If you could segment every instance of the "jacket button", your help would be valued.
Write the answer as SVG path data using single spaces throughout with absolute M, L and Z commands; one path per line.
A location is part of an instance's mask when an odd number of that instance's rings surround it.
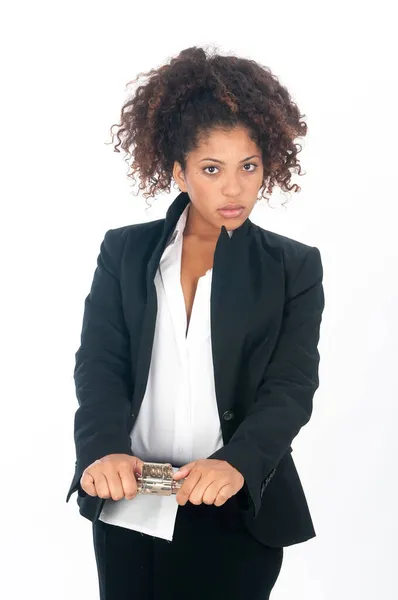
M 224 421 L 229 421 L 233 419 L 234 419 L 234 413 L 232 411 L 228 410 L 223 413 L 222 417 Z

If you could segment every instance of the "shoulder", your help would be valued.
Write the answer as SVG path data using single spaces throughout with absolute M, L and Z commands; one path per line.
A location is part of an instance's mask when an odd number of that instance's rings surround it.
M 285 256 L 293 258 L 299 258 L 304 256 L 314 247 L 301 241 L 283 235 L 266 229 L 253 223 L 253 229 L 267 247 L 280 250 Z
M 282 255 L 286 263 L 296 263 L 301 261 L 312 255 L 321 258 L 319 249 L 315 246 L 306 243 L 266 229 L 256 224 L 252 223 L 252 228 L 253 234 L 257 237 L 264 248 L 271 252 L 274 251 Z
M 165 220 L 164 218 L 152 221 L 132 224 L 122 226 L 108 230 L 105 235 L 110 238 L 121 240 L 123 243 L 134 238 L 140 238 L 144 237 L 149 238 L 153 236 L 159 236 L 162 232 Z
M 259 241 L 263 249 L 267 252 L 282 260 L 287 278 L 291 283 L 295 282 L 298 276 L 305 282 L 307 280 L 322 280 L 323 276 L 323 268 L 321 254 L 319 248 L 293 238 L 288 237 L 266 229 L 253 223 L 253 233 Z
M 148 261 L 152 251 L 156 244 L 163 229 L 164 219 L 153 221 L 126 225 L 110 229 L 106 231 L 101 242 L 98 263 L 102 265 L 107 271 L 115 276 L 120 277 L 124 264 L 131 265 L 132 261 L 144 264 Z
M 142 247 L 146 245 L 151 245 L 152 242 L 156 243 L 161 235 L 164 225 L 165 218 L 152 221 L 126 225 L 110 229 L 105 233 L 103 242 L 109 249 L 113 253 L 121 253 L 126 248 L 137 247 Z

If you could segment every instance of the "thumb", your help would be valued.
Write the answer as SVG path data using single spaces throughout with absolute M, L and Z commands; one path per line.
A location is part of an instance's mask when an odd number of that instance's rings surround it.
M 174 480 L 178 480 L 182 478 L 187 477 L 190 472 L 194 466 L 196 462 L 197 461 L 193 461 L 193 462 L 187 464 L 181 467 L 174 473 L 173 478 Z
M 132 457 L 132 464 L 134 473 L 139 473 L 139 475 L 142 475 L 142 469 L 144 462 L 140 459 L 136 457 Z

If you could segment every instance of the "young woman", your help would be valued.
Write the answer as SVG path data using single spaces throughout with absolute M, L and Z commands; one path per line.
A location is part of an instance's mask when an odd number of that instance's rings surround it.
M 275 183 L 286 191 L 301 188 L 289 185 L 292 168 L 300 171 L 294 139 L 307 133 L 297 107 L 274 75 L 251 59 L 207 54 L 201 47 L 187 48 L 169 62 L 148 74 L 148 79 L 123 106 L 115 150 L 120 146 L 132 156 L 131 176 L 138 172 L 145 198 L 169 189 L 173 178 L 180 190 L 164 219 L 107 230 L 103 240 L 91 289 L 85 301 L 81 340 L 74 373 L 79 404 L 75 417 L 76 466 L 68 497 L 76 490 L 80 513 L 91 521 L 101 600 L 150 600 L 268 599 L 280 572 L 284 547 L 306 541 L 316 535 L 292 455 L 292 440 L 310 419 L 314 394 L 318 386 L 318 344 L 324 301 L 322 264 L 319 249 L 264 229 L 251 222 L 249 215 L 264 191 L 271 193 Z M 169 496 L 137 494 L 137 480 L 144 462 L 169 463 L 174 467 L 173 481 L 180 483 L 177 493 Z

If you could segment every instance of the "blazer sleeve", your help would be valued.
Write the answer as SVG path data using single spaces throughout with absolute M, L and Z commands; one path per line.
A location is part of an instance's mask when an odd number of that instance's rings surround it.
M 311 247 L 303 259 L 286 298 L 281 328 L 276 345 L 265 372 L 254 403 L 227 444 L 218 450 L 210 457 L 225 460 L 237 469 L 243 475 L 245 480 L 243 497 L 250 502 L 242 503 L 242 493 L 239 501 L 253 511 L 256 519 L 261 506 L 261 499 L 265 489 L 275 472 L 277 466 L 283 455 L 288 451 L 293 439 L 309 420 L 312 414 L 314 393 L 319 386 L 318 370 L 320 359 L 318 348 L 322 315 L 324 307 L 323 270 L 320 253 L 317 247 Z
M 80 487 L 79 481 L 84 469 L 97 459 L 112 453 L 123 453 L 132 455 L 131 444 L 128 428 L 131 407 L 132 389 L 129 335 L 123 315 L 119 273 L 121 256 L 123 249 L 123 238 L 118 230 L 111 230 L 106 232 L 102 242 L 90 291 L 85 300 L 80 346 L 75 355 L 74 381 L 79 406 L 74 416 L 74 437 L 76 452 L 75 474 L 66 501 L 74 491 L 78 490 L 80 495 L 86 495 Z

